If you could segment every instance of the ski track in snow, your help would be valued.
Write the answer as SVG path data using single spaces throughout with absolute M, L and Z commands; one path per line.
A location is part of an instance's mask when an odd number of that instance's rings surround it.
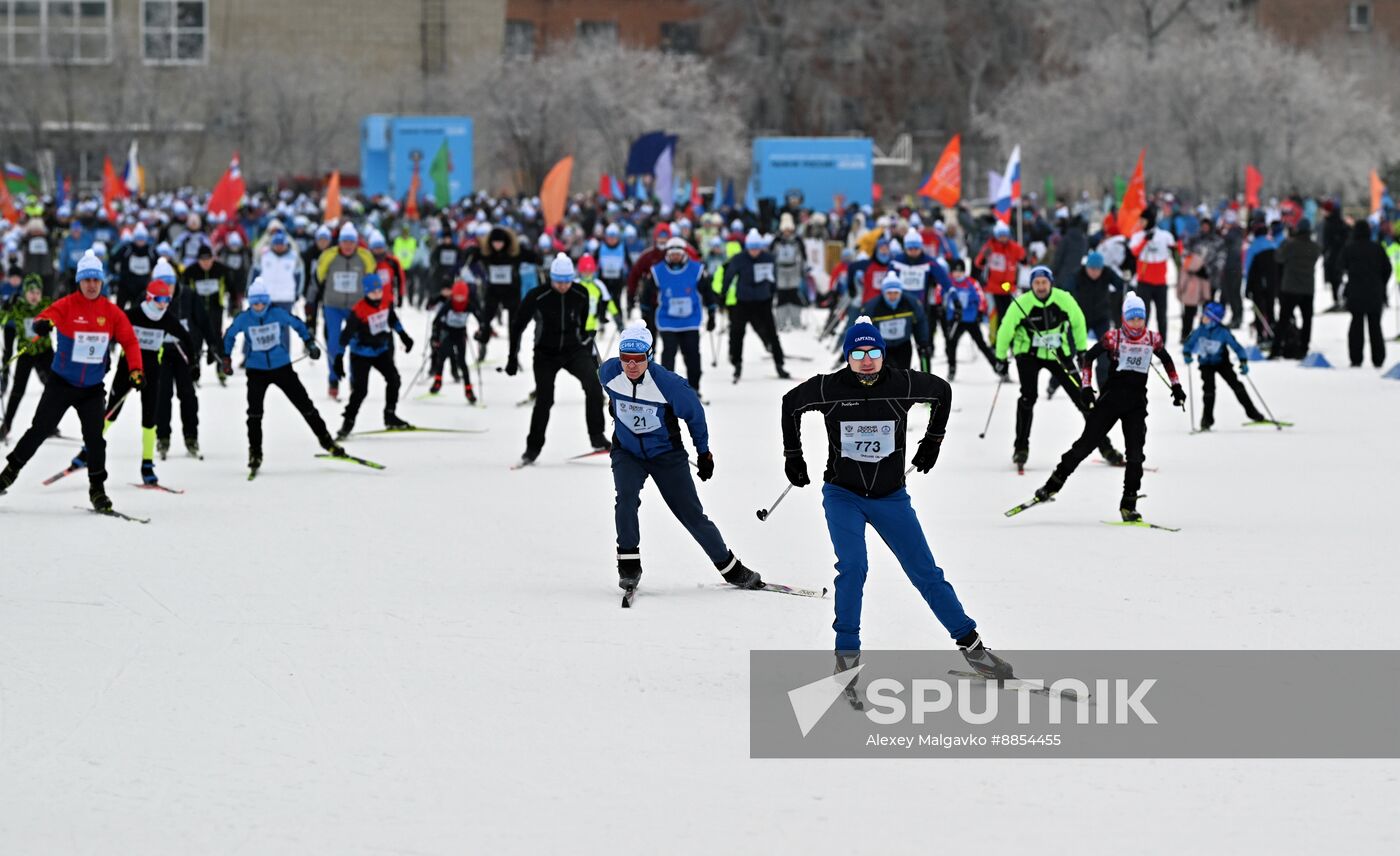
M 562 373 L 541 466 L 508 472 L 523 449 L 530 409 L 513 407 L 533 386 L 527 356 L 517 377 L 484 371 L 484 411 L 459 404 L 460 386 L 421 403 L 405 390 L 400 415 L 429 427 L 490 428 L 486 434 L 351 437 L 346 448 L 389 466 L 384 472 L 316 458 L 315 440 L 277 390 L 268 391 L 264 469 L 247 482 L 243 374 L 221 389 L 207 370 L 201 391 L 202 462 L 175 453 L 156 470 L 182 497 L 126 487 L 139 470 L 139 412 L 129 407 L 109 434 L 109 490 L 119 510 L 154 519 L 144 527 L 70 510 L 87 499 L 82 475 L 39 487 L 73 455 L 72 444 L 46 443 L 0 505 L 5 574 L 0 599 L 0 851 L 8 853 L 819 853 L 968 848 L 996 853 L 1030 845 L 1040 852 L 1395 852 L 1400 768 L 1388 761 L 1127 760 L 749 761 L 748 654 L 751 648 L 831 648 L 832 600 L 752 595 L 701 587 L 719 578 L 650 487 L 642 500 L 643 578 L 635 609 L 618 610 L 610 476 L 602 465 L 563 466 L 588 447 L 578 384 Z M 1123 471 L 1086 461 L 1053 503 L 1007 520 L 1002 511 L 1029 498 L 1083 424 L 1065 395 L 1039 399 L 1027 476 L 1010 465 L 1016 386 L 1003 389 L 987 439 L 977 439 L 994 390 L 993 374 L 965 342 L 944 451 L 933 474 L 909 476 L 916 508 L 940 563 L 993 648 L 1400 648 L 1392 524 L 1400 384 L 1346 366 L 1346 315 L 1317 314 L 1313 344 L 1340 369 L 1307 371 L 1293 363 L 1255 364 L 1251 375 L 1286 431 L 1248 427 L 1228 388 L 1217 391 L 1216 432 L 1197 436 L 1152 377 L 1144 515 L 1181 533 L 1112 528 Z M 793 492 L 765 523 L 753 518 L 785 486 L 777 412 L 785 389 L 752 335 L 741 385 L 702 348 L 716 476 L 698 491 L 737 555 L 773 581 L 820 589 L 835 575 L 817 486 Z M 874 534 L 862 629 L 867 648 L 944 648 L 951 644 Z M 325 360 L 296 366 L 331 429 L 344 406 L 325 397 Z M 825 459 L 820 423 L 809 416 L 803 434 L 814 477 Z M 376 375 L 358 426 L 378 429 L 384 387 Z M 787 332 L 792 351 L 825 355 L 808 332 Z M 40 392 L 32 386 L 15 424 L 26 426 Z M 398 355 L 405 383 L 423 355 Z M 799 378 L 826 366 L 795 363 Z

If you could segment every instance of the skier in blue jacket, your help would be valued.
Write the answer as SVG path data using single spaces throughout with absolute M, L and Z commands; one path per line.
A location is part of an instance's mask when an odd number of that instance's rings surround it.
M 1203 409 L 1200 426 L 1201 431 L 1210 430 L 1214 422 L 1213 413 L 1215 398 L 1215 379 L 1218 374 L 1232 390 L 1251 421 L 1266 421 L 1265 416 L 1256 408 L 1243 384 L 1236 375 L 1227 353 L 1227 347 L 1235 352 L 1240 362 L 1240 374 L 1248 374 L 1249 368 L 1246 352 L 1223 322 L 1225 308 L 1218 301 L 1206 304 L 1203 312 L 1204 322 L 1192 332 L 1183 345 L 1184 359 L 1187 364 L 1191 363 L 1194 355 L 1199 354 L 1203 389 L 1202 401 Z
M 920 364 L 925 372 L 933 354 L 933 342 L 927 316 L 924 309 L 922 292 L 911 291 L 900 275 L 892 270 L 887 272 L 881 284 L 881 294 L 866 302 L 861 308 L 859 316 L 851 316 L 846 329 L 850 330 L 858 317 L 867 317 L 880 331 L 885 343 L 886 360 L 895 367 L 906 370 L 911 367 L 913 354 L 916 348 L 920 358 Z M 844 355 L 837 365 L 845 365 Z
M 268 288 L 259 277 L 248 288 L 248 307 L 236 317 L 224 335 L 223 373 L 232 375 L 232 348 L 238 334 L 243 333 L 250 344 L 245 366 L 247 373 L 247 418 L 250 479 L 262 464 L 262 427 L 263 405 L 268 385 L 275 385 L 280 388 L 313 431 L 323 449 L 335 456 L 345 456 L 345 450 L 335 442 L 291 365 L 290 353 L 285 342 L 288 327 L 301 338 L 311 359 L 319 359 L 321 351 L 304 323 L 284 309 L 272 305 Z
M 599 376 L 609 400 L 615 426 L 611 455 L 616 494 L 615 507 L 619 584 L 624 590 L 636 589 L 642 572 L 638 512 L 641 491 L 648 477 L 654 481 L 667 506 L 702 548 L 727 582 L 742 588 L 760 588 L 763 584 L 760 575 L 744 566 L 730 550 L 715 524 L 706 516 L 690 474 L 688 456 L 681 439 L 679 421 L 685 420 L 697 453 L 697 471 L 702 482 L 712 477 L 714 467 L 703 406 L 698 396 L 680 376 L 651 361 L 653 339 L 646 326 L 636 325 L 622 331 L 618 357 L 609 359 L 600 366 Z

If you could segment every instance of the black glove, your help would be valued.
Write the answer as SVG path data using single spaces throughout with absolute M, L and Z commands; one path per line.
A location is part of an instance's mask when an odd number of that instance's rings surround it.
M 810 484 L 810 480 L 805 462 L 800 453 L 785 455 L 785 474 L 792 485 L 801 488 Z
M 708 316 L 706 324 L 706 332 L 713 332 L 716 327 L 716 311 L 712 306 L 708 312 Z
M 405 332 L 400 332 L 400 339 L 404 347 L 406 353 L 411 353 L 414 343 L 413 339 Z
M 509 376 L 514 376 L 519 370 L 519 362 L 516 354 L 511 354 L 508 358 L 505 368 L 505 373 Z
M 321 350 L 316 342 L 313 340 L 306 343 L 308 356 L 313 360 L 318 360 L 321 355 Z
M 931 345 L 920 345 L 916 348 L 921 361 L 931 361 L 934 353 L 933 346 Z
M 36 336 L 41 337 L 47 336 L 53 328 L 52 322 L 47 319 L 40 319 L 34 321 L 32 328 Z
M 143 371 L 139 370 L 132 370 L 129 374 L 129 379 L 132 387 L 136 390 L 141 390 L 145 384 L 145 376 Z
M 915 455 L 912 460 L 912 464 L 919 473 L 926 474 L 934 467 L 938 458 L 941 448 L 942 437 L 929 435 L 926 434 L 921 441 Z
M 220 370 L 224 375 L 229 376 L 233 374 L 233 366 L 231 358 L 225 355 L 222 360 Z
M 1179 383 L 1175 383 L 1171 387 L 1172 400 L 1174 405 L 1184 409 L 1187 397 L 1185 392 Z
M 335 355 L 333 366 L 335 373 L 337 377 L 345 377 L 343 353 Z
M 1081 392 L 1086 407 L 1093 408 L 1096 402 L 1096 395 L 1094 389 L 1090 387 L 1084 387 Z
M 714 461 L 712 453 L 706 452 L 697 456 L 697 474 L 701 481 L 707 481 L 712 477 L 714 470 Z
M 995 371 L 999 374 L 1004 375 L 1008 373 L 1009 369 L 1009 364 L 1007 360 L 1003 359 L 997 359 L 994 364 Z

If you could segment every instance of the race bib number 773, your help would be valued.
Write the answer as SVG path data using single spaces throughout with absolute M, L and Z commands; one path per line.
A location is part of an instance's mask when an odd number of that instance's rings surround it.
M 842 457 L 862 462 L 878 462 L 889 456 L 895 449 L 895 434 L 896 422 L 892 419 L 878 421 L 841 421 L 840 426 L 840 443 Z

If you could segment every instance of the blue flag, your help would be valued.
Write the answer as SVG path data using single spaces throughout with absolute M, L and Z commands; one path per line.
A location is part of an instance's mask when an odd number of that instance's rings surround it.
M 64 177 L 61 169 L 55 167 L 55 187 L 54 198 L 55 206 L 61 206 L 65 204 L 66 200 L 66 191 L 64 185 Z
M 734 182 L 731 177 L 726 183 L 721 207 L 732 209 L 736 203 Z
M 745 209 L 752 213 L 759 214 L 759 208 L 756 183 L 756 177 L 751 175 L 748 181 L 744 203 Z
M 673 145 L 676 138 L 668 135 L 662 131 L 645 133 L 633 142 L 629 151 L 625 174 L 631 176 L 650 175 L 654 172 L 657 160 L 668 145 Z

